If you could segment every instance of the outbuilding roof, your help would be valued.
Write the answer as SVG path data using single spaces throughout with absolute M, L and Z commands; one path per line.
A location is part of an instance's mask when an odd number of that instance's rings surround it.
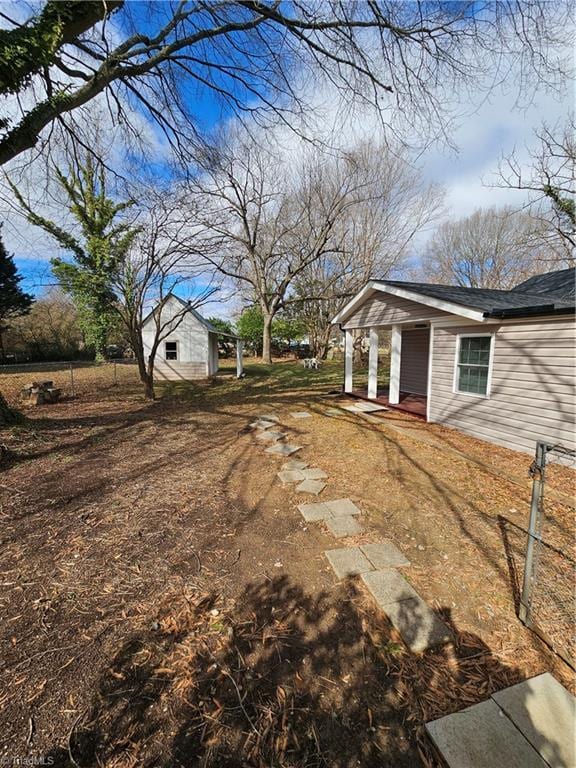
M 165 303 L 168 299 L 173 298 L 177 301 L 203 325 L 209 333 L 213 333 L 217 335 L 235 339 L 240 339 L 237 335 L 221 331 L 213 325 L 191 306 L 191 303 L 182 299 L 174 293 L 171 292 L 165 296 L 162 303 Z M 143 325 L 151 318 L 158 307 L 158 304 L 147 316 L 144 320 Z

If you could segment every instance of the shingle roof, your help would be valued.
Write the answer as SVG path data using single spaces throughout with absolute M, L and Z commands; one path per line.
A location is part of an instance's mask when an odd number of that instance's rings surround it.
M 524 292 L 534 294 L 552 294 L 566 298 L 574 298 L 575 294 L 576 283 L 575 268 L 567 268 L 569 269 L 559 270 L 540 275 L 536 275 L 521 283 L 512 289 L 515 292 Z
M 388 280 L 379 281 L 380 283 L 404 289 L 408 291 L 455 304 L 483 311 L 486 316 L 500 316 L 504 314 L 527 315 L 541 313 L 545 311 L 556 312 L 568 312 L 574 309 L 574 293 L 575 269 L 571 268 L 533 277 L 510 290 L 499 290 Z

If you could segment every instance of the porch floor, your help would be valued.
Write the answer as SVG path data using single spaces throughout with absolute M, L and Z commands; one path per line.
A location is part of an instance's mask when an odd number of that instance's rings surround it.
M 427 396 L 404 392 L 400 392 L 399 404 L 390 405 L 388 398 L 389 391 L 387 387 L 378 390 L 376 399 L 368 398 L 367 393 L 367 389 L 359 389 L 353 390 L 350 394 L 359 398 L 379 403 L 393 409 L 409 413 L 418 417 L 426 419 L 427 407 Z

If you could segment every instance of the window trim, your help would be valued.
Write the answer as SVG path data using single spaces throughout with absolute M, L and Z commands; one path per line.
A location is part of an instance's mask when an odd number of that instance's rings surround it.
M 495 343 L 495 333 L 469 333 L 463 332 L 457 334 L 455 359 L 454 363 L 453 382 L 453 393 L 457 395 L 483 399 L 490 399 L 491 394 L 493 363 Z M 461 342 L 462 338 L 490 338 L 490 344 L 488 368 L 486 393 L 482 394 L 462 391 L 458 390 L 458 377 Z
M 164 362 L 179 362 L 179 340 L 170 340 L 164 339 Z M 171 358 L 167 358 L 166 353 L 166 343 L 176 344 L 176 359 Z

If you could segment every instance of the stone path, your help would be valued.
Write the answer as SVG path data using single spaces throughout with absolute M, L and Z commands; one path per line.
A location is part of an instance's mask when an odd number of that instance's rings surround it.
M 576 768 L 575 730 L 576 716 L 576 699 L 547 673 L 494 694 L 486 701 L 427 724 L 426 730 L 447 768 L 492 768 L 499 765 L 508 768 Z M 359 575 L 378 605 L 401 635 L 408 648 L 416 653 L 453 640 L 452 632 L 396 569 L 409 566 L 410 562 L 390 540 L 324 551 L 338 579 Z M 349 498 L 297 505 L 306 522 L 323 522 L 335 538 L 359 535 L 364 530 L 357 518 L 362 512 Z M 318 468 L 309 468 L 308 462 L 292 459 L 283 464 L 277 477 L 284 483 L 298 483 L 296 491 L 319 494 L 326 486 L 327 473 Z M 302 448 L 282 441 L 288 436 L 278 429 L 279 417 L 263 413 L 250 426 L 257 431 L 256 438 L 261 443 L 275 442 L 264 451 L 279 456 L 289 456 Z M 387 409 L 383 406 L 360 402 L 343 409 L 361 414 Z M 292 412 L 291 416 L 296 419 L 311 417 L 309 412 Z M 338 414 L 336 408 L 325 413 Z
M 390 540 L 363 545 L 326 551 L 326 556 L 338 578 L 360 575 L 379 606 L 387 615 L 412 651 L 417 652 L 452 639 L 450 631 L 395 568 L 410 566 L 409 561 Z M 362 512 L 350 498 L 297 505 L 299 510 L 307 523 L 321 522 L 325 524 L 330 534 L 339 539 L 360 535 L 366 531 L 358 519 Z M 282 484 L 294 484 L 296 492 L 318 495 L 326 489 L 328 476 L 323 469 L 311 467 L 304 461 L 292 459 L 283 464 L 277 475 Z M 279 418 L 272 414 L 260 414 L 251 426 L 259 443 L 275 443 L 264 449 L 266 453 L 286 457 L 301 450 L 301 446 L 293 445 L 284 440 L 289 436 L 279 429 Z M 362 414 L 388 409 L 376 404 L 360 402 L 344 408 Z M 308 418 L 310 413 L 302 411 L 289 414 L 295 419 Z
M 576 699 L 547 672 L 538 676 L 493 694 L 490 699 L 459 712 L 428 723 L 425 729 L 448 768 L 492 768 L 499 765 L 508 768 L 573 768 L 576 764 L 575 732 L 576 712 Z
M 329 550 L 324 553 L 331 564 L 338 578 L 342 578 L 371 571 L 410 565 L 408 561 L 391 541 L 365 544 L 356 547 L 351 547 L 333 550 Z M 362 570 L 357 568 L 361 562 Z

